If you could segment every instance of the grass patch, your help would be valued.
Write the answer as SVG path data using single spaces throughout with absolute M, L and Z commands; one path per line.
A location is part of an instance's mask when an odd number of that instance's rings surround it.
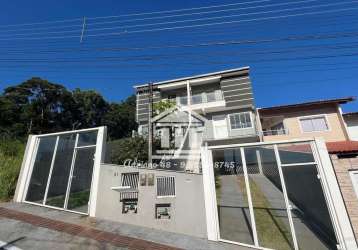
M 21 167 L 22 160 L 25 146 L 22 142 L 11 139 L 1 139 L 0 142 L 0 201 L 9 201 L 13 196 L 15 192 L 16 186 L 17 181 Z
M 292 240 L 290 230 L 282 220 L 282 218 L 280 218 L 276 215 L 276 211 L 269 208 L 273 208 L 258 185 L 249 177 L 249 181 L 252 199 L 256 225 L 259 242 L 261 246 L 280 250 L 293 249 Z M 239 186 L 243 193 L 246 200 L 247 200 L 246 191 L 245 181 L 243 175 L 238 177 Z M 284 218 L 289 219 L 286 217 L 282 217 Z

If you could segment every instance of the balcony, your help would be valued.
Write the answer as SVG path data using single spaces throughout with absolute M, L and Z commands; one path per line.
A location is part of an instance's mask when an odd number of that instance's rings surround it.
M 191 108 L 194 109 L 209 109 L 211 108 L 225 106 L 225 103 L 222 92 L 221 90 L 214 90 L 216 91 L 209 92 L 205 92 L 197 94 L 191 95 Z M 177 97 L 177 104 L 184 106 L 187 106 L 187 96 L 179 96 L 181 97 Z

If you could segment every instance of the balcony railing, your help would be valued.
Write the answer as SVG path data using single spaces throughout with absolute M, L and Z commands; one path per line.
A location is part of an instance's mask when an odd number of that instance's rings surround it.
M 262 132 L 263 136 L 269 136 L 284 135 L 288 135 L 288 129 L 280 129 L 276 130 L 267 130 Z
M 204 92 L 199 94 L 195 94 L 191 96 L 191 103 L 192 105 L 206 103 L 219 101 L 223 100 L 223 95 L 221 90 L 215 90 L 217 91 L 209 92 Z M 187 96 L 183 96 L 181 97 L 177 97 L 177 103 L 183 105 L 187 105 Z

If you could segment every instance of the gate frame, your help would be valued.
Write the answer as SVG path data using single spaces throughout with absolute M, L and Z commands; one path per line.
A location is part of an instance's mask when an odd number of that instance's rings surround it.
M 225 242 L 257 249 L 267 249 L 262 247 L 248 244 L 221 239 L 220 234 L 219 221 L 217 207 L 215 183 L 214 176 L 212 152 L 213 149 L 238 148 L 241 150 L 246 147 L 272 145 L 276 148 L 278 144 L 299 143 L 305 142 L 310 144 L 315 161 L 316 168 L 318 172 L 322 188 L 334 230 L 337 238 L 338 244 L 337 249 L 344 250 L 358 249 L 354 234 L 339 187 L 333 167 L 324 140 L 320 138 L 313 139 L 301 139 L 272 142 L 260 142 L 211 146 L 205 145 L 201 147 L 202 168 L 205 204 L 207 229 L 208 240 Z
M 100 171 L 100 165 L 103 160 L 105 156 L 105 145 L 107 130 L 105 126 L 100 127 L 85 129 L 53 133 L 37 135 L 29 135 L 25 151 L 17 184 L 13 200 L 16 202 L 22 202 L 55 209 L 59 210 L 88 215 L 95 218 L 97 203 L 98 187 Z M 30 202 L 25 200 L 27 191 L 30 181 L 36 156 L 39 143 L 39 139 L 43 137 L 64 135 L 65 134 L 75 134 L 85 132 L 89 132 L 92 131 L 98 131 L 96 144 L 96 148 L 94 156 L 94 161 L 90 191 L 89 204 L 88 209 L 88 213 L 84 213 L 57 207 Z M 74 152 L 77 150 L 74 148 Z

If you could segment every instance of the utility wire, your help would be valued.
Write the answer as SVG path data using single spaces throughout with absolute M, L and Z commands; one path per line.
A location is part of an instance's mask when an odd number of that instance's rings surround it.
M 197 52 L 166 53 L 158 54 L 154 54 L 131 56 L 126 57 L 118 56 L 98 56 L 94 57 L 90 56 L 80 57 L 75 58 L 71 57 L 60 58 L 56 57 L 55 60 L 78 60 L 82 59 L 87 60 L 96 60 L 117 59 L 123 61 L 137 60 L 162 59 L 167 59 L 189 57 L 208 57 L 224 55 L 231 56 L 254 55 L 267 55 L 274 54 L 295 53 L 299 52 L 302 53 L 301 51 L 309 53 L 313 50 L 314 52 L 322 50 L 332 50 L 330 49 L 338 50 L 343 49 L 345 50 L 350 49 L 354 49 L 358 48 L 358 42 L 352 42 L 348 43 L 340 43 L 321 45 L 322 44 L 314 45 L 310 45 L 298 46 L 279 48 L 261 50 L 257 50 L 256 48 L 247 49 L 247 48 L 243 51 L 236 52 L 230 51 L 214 51 L 209 54 L 205 51 L 203 51 L 204 54 Z M 31 58 L 27 57 L 26 59 L 18 58 L 1 58 L 0 61 L 10 62 L 14 61 L 19 62 L 50 60 L 53 60 L 50 58 Z M 16 55 L 21 55 L 21 52 Z
M 348 8 L 338 9 L 323 11 L 319 11 L 302 13 L 286 15 L 277 16 L 260 18 L 247 19 L 234 21 L 229 21 L 217 22 L 201 24 L 188 25 L 182 26 L 178 26 L 162 28 L 146 29 L 129 31 L 117 32 L 106 33 L 96 34 L 89 34 L 85 37 L 107 36 L 126 35 L 124 34 L 138 33 L 155 32 L 164 31 L 168 31 L 180 29 L 195 28 L 206 27 L 216 25 L 222 25 L 236 23 L 248 22 L 268 20 L 277 19 L 283 18 L 294 17 L 309 15 L 323 14 L 354 10 L 358 9 L 358 7 L 353 8 Z M 79 38 L 79 36 L 54 36 L 50 37 L 39 37 L 17 38 L 5 38 L 0 39 L 0 41 L 28 40 L 56 39 Z
M 112 16 L 92 17 L 87 18 L 90 20 L 103 19 L 111 18 L 128 17 L 135 16 L 150 15 L 154 15 L 166 13 L 172 13 L 179 12 L 196 10 L 203 9 L 207 9 L 224 7 L 241 5 L 245 5 L 249 4 L 266 2 L 270 2 L 273 0 L 255 0 L 257 1 L 252 1 L 236 3 L 219 5 L 215 5 L 199 7 L 189 8 L 171 10 L 148 12 L 137 13 L 118 15 Z
M 158 16 L 142 18 L 131 19 L 119 20 L 100 22 L 96 22 L 90 23 L 91 26 L 98 25 L 108 24 L 119 23 L 124 23 L 138 21 L 145 21 L 159 19 L 188 16 L 199 15 L 218 13 L 224 12 L 228 12 L 240 10 L 244 10 L 261 8 L 276 7 L 280 6 L 296 4 L 312 2 L 321 1 L 319 0 L 303 0 L 301 1 L 291 2 L 274 4 L 255 6 L 240 8 L 233 8 L 220 10 L 206 11 L 190 13 L 171 15 Z
M 260 18 L 246 19 L 233 21 L 213 22 L 214 23 L 199 24 L 180 26 L 169 27 L 163 28 L 159 28 L 147 29 L 130 31 L 116 32 L 109 33 L 95 34 L 91 34 L 87 35 L 88 37 L 103 36 L 109 36 L 122 35 L 134 33 L 156 32 L 161 31 L 167 31 L 179 29 L 195 28 L 212 26 L 215 25 L 221 25 L 237 23 L 248 22 L 259 21 L 284 18 L 293 17 L 295 17 L 309 15 L 323 14 L 339 12 L 346 11 L 354 10 L 358 9 L 358 7 L 354 7 L 356 8 L 348 8 L 338 9 L 323 11 L 319 11 L 302 13 L 286 15 L 277 16 Z
M 155 14 L 170 13 L 186 11 L 202 9 L 206 9 L 224 7 L 240 5 L 252 4 L 254 3 L 269 2 L 273 0 L 258 0 L 256 1 L 252 1 L 237 3 L 218 5 L 205 6 L 201 7 L 191 8 L 181 9 L 162 11 L 148 12 L 138 13 L 128 14 L 113 16 L 91 17 L 87 17 L 87 19 L 94 20 L 99 19 L 103 19 L 119 17 L 124 17 L 137 16 Z M 70 22 L 78 21 L 82 21 L 84 19 L 82 18 L 75 18 L 73 19 L 69 19 L 50 21 L 36 22 L 30 23 L 14 24 L 0 25 L 0 28 L 9 27 L 29 26 L 36 25 L 52 24 Z
M 275 10 L 255 12 L 239 14 L 218 16 L 214 17 L 199 18 L 195 19 L 179 20 L 163 22 L 155 23 L 149 23 L 132 25 L 100 28 L 93 29 L 89 28 L 86 29 L 87 32 L 96 31 L 110 30 L 127 29 L 142 27 L 154 26 L 163 25 L 183 23 L 192 22 L 198 22 L 211 20 L 226 19 L 235 17 L 246 16 L 259 15 L 266 14 L 279 13 L 281 12 L 310 9 L 322 7 L 329 7 L 347 4 L 358 3 L 358 1 L 350 1 L 346 2 L 342 2 L 326 4 L 322 4 L 302 7 L 290 8 Z M 19 36 L 47 35 L 48 34 L 62 34 L 78 32 L 78 30 L 73 30 L 69 31 L 52 31 L 32 33 L 27 33 L 5 34 L 0 34 L 0 38 L 4 37 Z M 292 2 L 280 4 L 272 5 L 271 6 L 285 5 L 295 3 L 303 3 L 307 2 L 318 1 L 319 0 L 303 0 L 305 1 Z M 88 28 L 92 24 L 87 24 Z
M 228 34 L 228 30 L 222 30 L 222 28 L 218 31 L 213 32 L 213 28 L 217 29 L 220 27 L 208 27 L 211 29 L 201 30 L 199 34 L 196 30 L 182 30 L 181 33 L 182 37 L 186 35 L 193 34 L 197 37 L 224 34 L 222 35 Z M 339 27 L 337 26 L 343 23 L 336 20 L 329 20 L 329 16 L 322 20 L 319 19 L 323 16 L 319 17 L 315 17 L 314 25 L 309 24 L 312 26 L 316 26 L 321 21 L 325 21 L 324 25 L 320 25 L 320 29 L 325 26 L 331 26 L 330 21 L 334 21 L 334 27 L 337 28 Z M 238 24 L 227 24 L 227 28 L 231 26 L 230 34 L 234 34 L 239 32 L 239 30 L 236 30 L 235 27 Z M 43 42 L 46 42 L 46 46 L 51 45 L 59 44 L 59 41 L 50 40 L 43 40 Z M 120 36 L 116 39 L 126 40 L 131 39 L 131 43 L 134 38 L 129 36 L 130 34 L 126 36 Z M 35 44 L 31 44 L 31 40 L 27 42 L 27 46 L 31 45 L 42 46 L 41 41 L 37 40 Z M 249 31 L 261 30 L 263 29 L 254 29 L 250 27 L 241 26 L 240 33 L 243 33 L 243 28 L 249 28 Z M 346 20 L 351 25 L 355 24 L 356 19 L 351 20 Z M 307 22 L 306 18 L 305 20 L 296 20 L 295 23 L 287 23 L 290 24 L 295 24 L 303 21 Z M 109 40 L 105 37 L 95 37 L 91 39 L 104 39 Z M 333 18 L 342 18 L 339 16 L 333 16 Z M 356 16 L 354 15 L 347 15 L 346 13 L 345 17 L 350 16 Z M 11 43 L 12 47 L 17 44 Z M 62 39 L 61 44 L 65 43 Z M 9 48 L 9 44 L 5 47 Z M 251 23 L 243 23 L 246 24 L 253 24 Z M 136 35 L 135 33 L 131 35 Z

